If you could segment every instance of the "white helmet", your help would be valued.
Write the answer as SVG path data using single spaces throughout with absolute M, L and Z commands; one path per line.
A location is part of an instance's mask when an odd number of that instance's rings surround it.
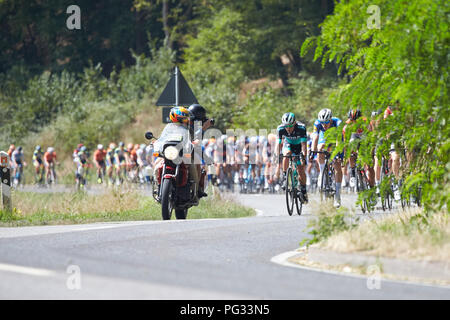
M 52 147 L 48 147 L 47 152 L 52 153 L 50 152 L 54 152 L 54 148 Z
M 291 125 L 295 123 L 295 114 L 291 112 L 289 113 L 285 113 L 282 117 L 282 124 L 285 125 Z
M 318 120 L 321 121 L 327 121 L 331 120 L 332 116 L 332 111 L 329 109 L 325 108 L 320 111 L 318 115 Z
M 97 149 L 102 150 L 103 149 L 103 145 L 102 144 L 98 144 Z

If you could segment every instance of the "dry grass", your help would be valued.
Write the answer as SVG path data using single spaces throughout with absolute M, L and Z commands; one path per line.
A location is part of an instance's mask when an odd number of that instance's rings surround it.
M 110 191 L 103 194 L 90 195 L 83 192 L 75 193 L 67 192 L 53 193 L 13 192 L 12 196 L 14 209 L 13 213 L 6 212 L 0 210 L 0 226 L 48 225 L 86 223 L 113 221 L 161 220 L 161 206 L 150 197 L 142 194 L 135 190 L 123 188 L 119 191 Z M 199 206 L 189 209 L 188 219 L 216 218 L 231 218 L 251 216 L 255 214 L 254 210 L 230 201 L 211 196 L 201 201 Z
M 328 249 L 340 252 L 351 253 L 357 252 L 365 254 L 396 258 L 414 259 L 424 261 L 439 261 L 450 262 L 450 225 L 447 212 L 442 211 L 426 216 L 421 210 L 410 210 L 412 211 L 400 212 L 378 219 L 366 221 L 360 224 L 358 227 L 332 235 L 320 244 L 321 248 Z

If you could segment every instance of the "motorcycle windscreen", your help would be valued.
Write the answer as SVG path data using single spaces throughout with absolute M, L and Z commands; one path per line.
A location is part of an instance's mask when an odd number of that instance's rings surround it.
M 185 152 L 189 151 L 191 147 L 189 133 L 188 129 L 179 124 L 173 123 L 169 123 L 171 124 L 167 124 L 160 136 L 160 137 L 154 144 L 154 152 L 159 152 L 160 154 L 163 150 L 164 144 L 169 141 L 173 142 L 177 142 L 177 148 L 180 149 L 182 148 Z

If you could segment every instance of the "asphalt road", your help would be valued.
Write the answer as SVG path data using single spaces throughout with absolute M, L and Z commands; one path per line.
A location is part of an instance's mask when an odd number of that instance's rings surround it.
M 156 221 L 113 223 L 102 223 L 83 225 L 0 228 L 0 299 L 206 299 L 439 299 L 450 299 L 450 289 L 446 288 L 395 282 L 381 280 L 379 289 L 370 289 L 366 278 L 339 275 L 288 267 L 271 262 L 271 258 L 284 252 L 297 249 L 301 240 L 307 236 L 307 223 L 310 218 L 313 204 L 306 206 L 303 215 L 287 216 L 283 195 L 235 195 L 235 199 L 258 210 L 258 216 L 249 218 L 173 221 Z M 345 203 L 350 204 L 353 199 L 345 195 Z M 312 203 L 318 199 L 311 199 Z

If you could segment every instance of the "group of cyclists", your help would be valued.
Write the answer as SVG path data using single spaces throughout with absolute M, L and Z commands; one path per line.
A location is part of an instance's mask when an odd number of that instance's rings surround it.
M 370 120 L 362 115 L 361 110 L 356 108 L 349 111 L 345 122 L 334 116 L 331 110 L 327 108 L 320 111 L 314 123 L 312 132 L 307 131 L 305 124 L 297 120 L 294 113 L 285 113 L 278 128 L 267 135 L 220 135 L 201 140 L 202 158 L 202 170 L 206 172 L 205 185 L 211 184 L 219 187 L 223 190 L 233 191 L 237 185 L 240 192 L 276 192 L 286 189 L 286 174 L 290 157 L 294 156 L 298 175 L 298 192 L 302 194 L 304 202 L 308 202 L 308 192 L 321 188 L 321 179 L 324 173 L 326 156 L 331 154 L 333 150 L 350 133 L 350 142 L 361 140 L 368 131 L 376 130 L 380 120 L 380 111 L 373 111 Z M 79 144 L 72 153 L 75 170 L 75 178 L 77 186 L 82 187 L 86 185 L 86 177 L 90 168 L 95 169 L 97 184 L 120 185 L 126 181 L 141 184 L 151 184 L 153 180 L 153 170 L 156 159 L 153 153 L 153 143 L 147 144 L 117 143 L 112 142 L 106 147 L 99 143 L 92 156 L 85 145 Z M 358 149 L 350 150 L 349 160 L 344 160 L 345 149 L 336 154 L 333 159 L 328 159 L 334 171 L 334 204 L 337 208 L 341 205 L 341 191 L 343 187 L 355 190 Z M 35 171 L 35 181 L 40 184 L 56 182 L 55 168 L 57 157 L 53 147 L 48 147 L 45 153 L 38 144 L 33 153 L 32 161 Z M 363 171 L 368 180 L 370 188 L 377 188 L 377 194 L 381 178 L 381 164 L 374 148 L 372 152 L 372 161 L 363 165 Z M 25 165 L 23 148 L 11 145 L 8 151 L 10 157 L 15 181 L 19 184 Z M 394 145 L 391 145 L 389 164 L 396 181 L 400 181 L 400 157 Z M 326 141 L 325 132 L 331 128 L 338 128 L 340 133 L 335 141 Z M 386 107 L 383 116 L 383 120 L 394 114 L 395 105 Z M 398 184 L 394 183 L 395 200 L 399 200 Z

